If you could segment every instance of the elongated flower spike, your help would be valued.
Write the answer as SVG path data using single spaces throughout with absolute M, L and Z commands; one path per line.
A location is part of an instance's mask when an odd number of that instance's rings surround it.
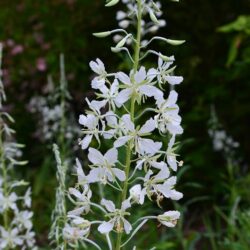
M 14 179 L 13 173 L 15 173 L 14 167 L 17 165 L 24 165 L 28 162 L 19 160 L 19 158 L 22 154 L 21 149 L 24 146 L 15 142 L 13 138 L 15 131 L 9 127 L 9 123 L 13 123 L 14 119 L 6 112 L 2 110 L 3 103 L 6 99 L 3 83 L 1 78 L 2 74 L 1 68 L 2 62 L 2 46 L 0 43 L 0 221 L 4 222 L 0 226 L 0 249 L 28 249 L 36 250 L 35 234 L 33 231 L 33 226 L 32 222 L 33 212 L 31 212 L 31 188 L 27 187 L 29 184 L 23 180 L 19 181 Z M 27 188 L 25 193 L 21 193 L 25 187 Z
M 79 143 L 81 147 L 88 155 L 88 164 L 82 166 L 78 159 L 76 171 L 78 179 L 76 186 L 69 189 L 69 198 L 75 206 L 68 214 L 68 222 L 65 228 L 65 240 L 74 246 L 88 243 L 101 250 L 98 239 L 98 233 L 103 234 L 107 241 L 108 250 L 121 250 L 132 239 L 149 220 L 155 220 L 168 227 L 175 227 L 181 214 L 177 211 L 167 211 L 162 214 L 150 214 L 133 221 L 131 214 L 135 215 L 138 209 L 143 209 L 144 203 L 151 202 L 156 204 L 161 208 L 163 204 L 163 199 L 180 200 L 184 195 L 176 190 L 177 179 L 175 175 L 182 162 L 177 162 L 176 145 L 175 141 L 178 135 L 183 133 L 177 102 L 178 96 L 176 91 L 172 90 L 167 94 L 165 90 L 167 86 L 178 86 L 183 81 L 183 77 L 174 75 L 175 65 L 174 67 L 175 57 L 164 55 L 160 52 L 148 48 L 153 41 L 163 41 L 167 44 L 175 46 L 180 45 L 185 42 L 156 36 L 149 40 L 145 40 L 146 35 L 152 34 L 167 23 L 161 19 L 162 12 L 160 2 L 151 0 L 121 0 L 127 10 L 118 10 L 117 15 L 118 25 L 122 28 L 93 34 L 100 39 L 114 34 L 115 46 L 110 48 L 114 53 L 126 52 L 131 60 L 132 69 L 127 72 L 113 72 L 109 73 L 108 68 L 99 58 L 90 62 L 90 67 L 96 75 L 90 84 L 98 97 L 94 100 L 86 100 L 89 107 L 85 114 L 81 114 L 79 118 L 83 136 Z M 141 64 L 148 54 L 154 54 L 157 58 L 156 67 L 148 69 Z M 107 8 L 116 5 L 120 1 L 112 0 L 106 3 Z M 94 191 L 98 186 L 103 192 L 98 200 Z M 103 149 L 102 144 L 111 145 L 109 149 Z M 107 195 L 114 192 L 114 201 Z M 131 26 L 135 26 L 138 31 L 134 34 Z M 162 137 L 168 141 L 167 145 L 161 141 Z M 96 237 L 91 237 L 94 229 Z M 100 148 L 94 148 L 97 142 Z

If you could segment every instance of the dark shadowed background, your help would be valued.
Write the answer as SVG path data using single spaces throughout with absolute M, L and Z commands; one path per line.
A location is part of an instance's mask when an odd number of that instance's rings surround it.
M 161 245 L 158 249 L 247 249 L 242 244 L 232 245 L 230 241 L 237 242 L 239 237 L 237 233 L 231 231 L 232 223 L 223 219 L 222 214 L 228 217 L 236 197 L 240 197 L 239 216 L 249 209 L 250 199 L 248 187 L 250 183 L 249 166 L 250 150 L 249 123 L 250 111 L 250 0 L 222 0 L 218 1 L 208 0 L 183 0 L 178 4 L 163 0 L 164 17 L 167 21 L 167 26 L 159 31 L 160 35 L 175 39 L 184 39 L 188 41 L 182 46 L 173 48 L 164 44 L 158 45 L 166 55 L 176 55 L 177 73 L 186 79 L 182 85 L 178 86 L 179 100 L 185 133 L 178 139 L 182 142 L 180 151 L 181 157 L 184 161 L 183 174 L 179 180 L 179 187 L 186 197 L 179 203 L 183 210 L 184 222 L 168 239 L 169 245 Z M 0 40 L 4 45 L 3 73 L 8 100 L 7 106 L 16 120 L 17 140 L 25 145 L 24 158 L 29 160 L 27 167 L 20 167 L 19 172 L 32 183 L 34 200 L 33 205 L 36 215 L 35 223 L 39 244 L 46 246 L 46 238 L 49 227 L 56 183 L 53 156 L 48 156 L 51 152 L 49 143 L 42 143 L 34 134 L 39 121 L 29 111 L 28 104 L 34 95 L 43 95 L 49 74 L 58 80 L 59 72 L 59 54 L 64 53 L 69 90 L 72 96 L 71 104 L 76 118 L 85 108 L 85 97 L 93 96 L 90 84 L 92 73 L 88 65 L 89 61 L 100 57 L 110 71 L 127 68 L 122 62 L 122 57 L 111 52 L 112 38 L 100 39 L 95 38 L 90 34 L 118 27 L 115 18 L 117 8 L 104 8 L 104 1 L 92 0 L 55 0 L 45 1 L 22 0 L 16 1 L 0 0 Z M 228 157 L 222 152 L 214 152 L 212 141 L 208 133 L 211 107 L 215 108 L 218 118 L 225 131 L 240 144 L 235 153 L 237 163 L 232 164 L 232 174 L 228 174 Z M 236 23 L 218 31 L 220 27 L 232 22 Z M 155 64 L 155 57 L 147 62 L 149 66 Z M 157 237 L 157 233 L 151 232 L 152 238 Z M 237 191 L 231 190 L 234 185 Z M 248 237 L 250 233 L 250 224 L 248 230 Z M 239 221 L 233 222 L 239 226 Z

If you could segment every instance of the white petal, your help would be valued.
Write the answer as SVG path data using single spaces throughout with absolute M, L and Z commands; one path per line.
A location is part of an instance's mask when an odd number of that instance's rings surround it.
M 68 215 L 73 215 L 78 216 L 82 214 L 84 212 L 85 208 L 86 207 L 81 207 L 77 208 L 68 212 Z
M 176 176 L 173 176 L 169 178 L 169 179 L 163 184 L 171 187 L 174 186 L 176 184 L 177 180 Z
M 88 118 L 84 115 L 80 115 L 79 118 L 79 124 L 84 125 L 85 126 L 87 119 Z
M 108 232 L 112 231 L 112 230 L 114 226 L 114 222 L 112 221 L 108 221 L 110 222 L 103 222 L 100 226 L 99 224 L 98 230 L 100 233 L 105 234 L 110 233 Z
M 103 73 L 105 71 L 105 67 L 103 63 L 100 59 L 95 60 L 98 62 L 92 61 L 91 61 L 89 65 L 90 65 L 91 69 L 97 74 L 99 75 Z
M 138 141 L 138 147 L 137 149 L 138 153 L 143 154 L 141 155 L 147 154 L 151 154 L 153 155 L 159 151 L 162 146 L 162 143 L 160 142 L 155 142 L 151 139 L 147 139 L 139 138 Z
M 176 91 L 172 90 L 172 92 L 171 90 L 167 100 L 167 105 L 170 106 L 174 105 L 177 101 L 178 97 L 178 93 Z
M 111 130 L 107 130 L 103 132 L 103 137 L 106 139 L 110 139 L 114 137 L 116 130 L 114 129 L 109 129 Z
M 139 134 L 143 134 L 152 132 L 156 127 L 156 123 L 154 119 L 150 118 L 141 128 L 139 131 Z
M 158 72 L 156 69 L 152 68 L 150 69 L 149 70 L 147 74 L 147 78 L 148 78 L 150 82 L 157 76 Z
M 101 205 L 105 206 L 106 209 L 110 212 L 114 212 L 115 211 L 115 207 L 114 203 L 110 200 L 102 199 L 101 201 Z
M 104 87 L 105 85 L 105 81 L 102 77 L 102 79 L 100 79 L 97 77 L 96 77 L 92 80 L 91 85 L 91 87 L 94 89 L 99 89 Z
M 80 191 L 74 188 L 69 188 L 69 193 L 75 196 L 78 200 L 82 200 L 82 195 Z
M 138 160 L 136 163 L 136 167 L 134 168 L 141 170 L 144 162 L 145 162 L 144 158 L 143 160 Z
M 146 76 L 147 76 L 145 67 L 142 66 L 139 70 L 139 71 L 136 72 L 134 76 L 136 82 L 139 83 L 143 82 L 146 78 Z
M 165 80 L 169 82 L 168 83 L 172 85 L 176 85 L 180 84 L 183 80 L 183 77 L 177 76 L 167 76 L 166 75 Z
M 170 174 L 170 172 L 168 168 L 166 163 L 162 162 L 163 164 L 162 168 L 159 172 L 155 177 L 155 180 L 164 180 L 168 178 Z
M 88 148 L 89 145 L 91 141 L 93 136 L 91 135 L 87 135 L 80 141 L 79 145 L 80 144 L 82 149 L 84 150 L 84 149 Z
M 133 122 L 131 120 L 131 116 L 128 114 L 126 114 L 121 117 L 123 118 L 121 118 L 126 128 L 127 129 L 132 132 L 135 130 L 135 126 Z
M 89 151 L 88 158 L 93 164 L 98 165 L 103 165 L 104 163 L 104 158 L 102 154 L 100 153 L 101 152 L 93 148 L 89 148 Z
M 129 199 L 127 199 L 123 201 L 121 207 L 122 210 L 124 211 L 131 207 L 131 205 Z
M 127 235 L 128 234 L 131 232 L 132 228 L 131 224 L 125 219 L 123 219 L 124 224 L 124 228 Z
M 125 181 L 126 177 L 125 172 L 117 168 L 112 168 L 112 170 L 115 176 L 121 181 Z
M 167 157 L 167 161 L 170 167 L 175 171 L 177 170 L 177 164 L 176 157 L 173 155 L 168 155 Z
M 117 125 L 117 118 L 114 113 L 113 111 L 108 111 L 110 112 L 107 112 L 105 116 L 108 126 L 113 127 Z
M 119 137 L 114 143 L 114 147 L 116 147 L 117 148 L 122 146 L 126 144 L 131 138 L 131 136 L 121 136 L 123 137 Z
M 170 198 L 173 200 L 179 200 L 183 198 L 183 194 L 182 193 L 175 190 L 171 190 L 170 193 Z
M 106 105 L 107 101 L 105 100 L 101 101 L 97 101 L 93 100 L 93 102 L 92 100 L 89 106 L 91 108 L 97 111 L 101 111 L 99 110 Z
M 149 97 L 154 97 L 155 100 L 162 100 L 163 98 L 163 92 L 161 90 L 154 86 L 146 85 L 144 85 L 140 87 L 139 90 L 141 93 Z
M 85 181 L 86 179 L 85 173 L 84 172 L 82 168 L 82 166 L 78 158 L 76 158 L 76 170 L 78 178 L 78 182 L 81 183 Z
M 113 149 L 108 150 L 104 156 L 107 160 L 110 165 L 112 165 L 116 163 L 117 161 L 118 156 L 118 152 L 116 148 L 111 148 Z
M 169 124 L 168 123 L 167 128 L 172 135 L 182 134 L 183 132 L 183 128 L 179 125 Z
M 92 183 L 99 182 L 100 180 L 103 176 L 105 174 L 103 169 L 101 168 L 93 168 L 89 173 L 87 177 L 88 183 Z
M 98 118 L 94 115 L 92 114 L 88 114 L 85 121 L 85 124 L 82 124 L 85 126 L 89 129 L 93 129 L 97 126 L 98 122 Z
M 118 91 L 119 87 L 119 81 L 118 83 L 117 79 L 115 79 L 111 86 L 110 91 L 111 94 L 114 94 Z
M 126 102 L 127 102 L 130 97 L 132 93 L 132 90 L 130 89 L 124 89 L 120 92 L 118 92 L 120 93 L 116 96 L 115 101 L 116 106 L 119 108 Z
M 129 76 L 122 72 L 118 72 L 116 75 L 117 78 L 123 83 L 127 85 L 131 85 L 131 81 Z
M 162 215 L 170 218 L 173 220 L 179 219 L 180 217 L 180 212 L 175 210 L 171 210 L 166 212 Z

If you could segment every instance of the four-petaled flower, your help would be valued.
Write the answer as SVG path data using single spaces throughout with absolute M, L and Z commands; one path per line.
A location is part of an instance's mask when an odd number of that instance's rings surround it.
M 115 165 L 118 161 L 118 152 L 116 148 L 113 148 L 109 150 L 103 155 L 97 150 L 93 148 L 89 148 L 89 152 L 88 157 L 95 167 L 91 170 L 88 176 L 89 183 L 97 182 L 101 182 L 106 185 L 107 181 L 111 182 L 114 182 L 117 177 L 120 181 L 124 181 L 126 177 L 124 171 L 114 167 Z
M 101 203 L 106 209 L 109 213 L 106 215 L 111 218 L 107 223 L 106 221 L 99 225 L 98 230 L 100 232 L 104 234 L 107 234 L 115 228 L 116 231 L 120 233 L 124 231 L 125 229 L 126 234 L 129 234 L 132 229 L 131 225 L 125 218 L 126 215 L 130 215 L 126 210 L 131 207 L 131 205 L 128 199 L 123 201 L 121 207 L 121 209 L 116 209 L 114 204 L 111 200 L 102 199 Z
M 175 227 L 177 223 L 177 221 L 180 217 L 180 212 L 176 211 L 168 211 L 161 215 L 157 215 L 159 216 L 157 217 L 159 221 L 159 222 L 168 227 Z
M 120 137 L 114 142 L 114 146 L 118 148 L 124 145 L 133 138 L 136 152 L 142 155 L 147 154 L 154 154 L 159 151 L 162 146 L 162 142 L 155 142 L 151 139 L 146 138 L 142 138 L 155 130 L 156 126 L 155 122 L 152 118 L 145 122 L 145 124 L 139 129 L 135 129 L 135 126 L 131 119 L 130 115 L 126 114 L 121 118 L 126 126 L 125 136 Z

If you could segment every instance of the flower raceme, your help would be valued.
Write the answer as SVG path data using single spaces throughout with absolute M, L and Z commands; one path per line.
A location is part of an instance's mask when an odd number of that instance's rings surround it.
M 120 28 L 112 31 L 108 31 L 93 34 L 100 38 L 113 34 L 121 37 L 113 39 L 117 44 L 110 49 L 116 53 L 125 52 L 132 63 L 132 68 L 129 72 L 121 71 L 108 73 L 108 69 L 100 58 L 90 62 L 90 67 L 96 75 L 90 84 L 96 93 L 96 99 L 90 101 L 86 99 L 88 109 L 85 114 L 80 115 L 79 122 L 82 127 L 83 137 L 79 140 L 79 144 L 83 150 L 87 150 L 89 166 L 83 168 L 78 159 L 76 161 L 76 172 L 78 181 L 75 187 L 69 189 L 69 197 L 74 205 L 74 209 L 68 212 L 68 221 L 64 230 L 65 238 L 73 248 L 86 243 L 92 244 L 99 250 L 98 240 L 94 241 L 88 237 L 97 223 L 97 232 L 105 235 L 109 249 L 114 249 L 118 250 L 125 246 L 146 222 L 150 219 L 156 219 L 163 225 L 170 227 L 175 226 L 180 216 L 178 211 L 168 211 L 161 215 L 146 215 L 133 222 L 131 213 L 135 207 L 142 206 L 147 202 L 155 202 L 159 207 L 163 206 L 162 199 L 180 200 L 183 195 L 175 189 L 177 181 L 175 174 L 182 162 L 177 162 L 176 146 L 175 142 L 176 136 L 183 133 L 177 102 L 178 96 L 177 92 L 173 89 L 183 81 L 183 77 L 174 75 L 175 66 L 172 66 L 175 60 L 174 56 L 166 56 L 161 53 L 148 48 L 154 40 L 160 40 L 172 45 L 179 45 L 185 42 L 155 36 L 150 40 L 145 40 L 145 35 L 156 31 L 165 24 L 160 18 L 162 12 L 160 3 L 150 0 L 112 0 L 107 2 L 106 6 L 110 7 L 122 1 L 126 6 L 128 11 L 118 11 L 117 16 Z M 147 68 L 140 64 L 148 54 L 156 55 L 158 60 L 156 68 Z M 136 25 L 137 31 L 136 36 L 123 29 Z M 100 202 L 97 202 L 95 186 L 97 183 L 100 191 Z M 122 243 L 123 235 L 128 235 L 128 239 Z M 172 90 L 166 95 L 166 89 L 169 85 Z M 135 49 L 133 57 L 130 52 L 131 47 Z M 151 20 L 148 24 L 146 21 L 148 15 Z M 105 151 L 103 145 L 110 146 Z M 116 235 L 116 245 L 112 240 Z M 113 195 L 120 198 L 112 200 Z M 106 195 L 111 195 L 107 200 Z

